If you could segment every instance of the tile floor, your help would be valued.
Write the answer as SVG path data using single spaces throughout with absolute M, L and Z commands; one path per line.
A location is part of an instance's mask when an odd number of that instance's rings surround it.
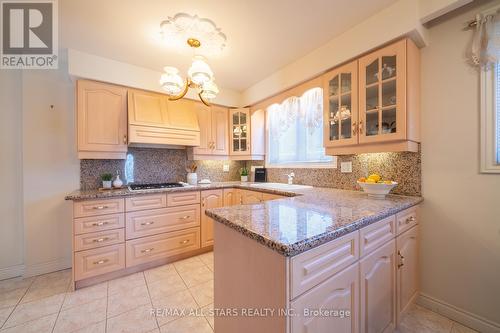
M 213 305 L 213 252 L 198 256 L 79 290 L 75 292 L 70 291 L 70 269 L 27 279 L 18 278 L 0 281 L 0 333 L 22 332 L 51 333 L 78 333 L 124 332 L 139 333 L 144 332 L 213 333 L 213 318 L 208 315 Z M 468 333 L 475 332 L 428 310 L 415 306 L 409 313 L 402 326 L 401 333 L 427 332 Z M 189 316 L 159 312 L 155 316 L 151 314 L 152 309 L 166 309 L 164 308 L 187 309 L 196 309 L 198 316 Z

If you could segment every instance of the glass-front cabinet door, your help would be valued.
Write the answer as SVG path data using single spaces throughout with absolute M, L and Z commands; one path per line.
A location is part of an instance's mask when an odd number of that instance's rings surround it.
M 250 113 L 249 109 L 234 109 L 230 111 L 230 144 L 231 148 L 230 155 L 246 155 L 250 154 Z
M 405 108 L 406 84 L 406 45 L 404 40 L 367 55 L 359 60 L 359 143 L 399 140 L 404 139 L 406 135 L 406 112 Z
M 323 79 L 324 91 L 323 89 L 324 101 L 324 147 L 333 147 L 353 145 L 358 143 L 358 133 L 357 129 L 358 113 L 358 95 L 357 91 L 358 73 L 357 61 L 355 61 L 335 69 L 324 75 Z

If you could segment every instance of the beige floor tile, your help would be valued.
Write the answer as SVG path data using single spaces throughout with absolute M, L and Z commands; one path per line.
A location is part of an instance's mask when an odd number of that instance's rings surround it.
M 205 264 L 197 257 L 192 257 L 190 258 L 175 262 L 173 264 L 175 268 L 179 273 L 195 269 L 201 267 L 205 266 Z
M 186 285 L 179 275 L 175 271 L 175 274 L 172 274 L 166 278 L 152 283 L 148 283 L 148 287 L 150 295 L 153 300 L 163 298 L 167 296 L 187 289 Z
M 212 264 L 207 264 L 206 266 L 213 272 L 214 272 L 214 265 Z
M 205 253 L 198 256 L 201 261 L 207 265 L 212 265 L 213 267 L 214 259 L 213 252 L 207 252 L 209 253 Z
M 194 333 L 192 332 L 201 333 L 212 333 L 213 331 L 211 327 L 207 321 L 204 317 L 184 317 L 171 322 L 164 325 L 160 327 L 161 333 Z
M 40 299 L 67 292 L 69 288 L 71 281 L 71 270 L 64 270 L 43 275 L 36 277 L 34 281 L 29 288 L 25 295 L 21 301 L 21 303 L 25 303 L 34 301 Z
M 31 302 L 18 305 L 14 310 L 7 321 L 4 326 L 6 328 L 15 326 L 40 318 L 59 312 L 63 302 L 64 298 L 64 294 L 57 295 L 45 298 Z
M 202 308 L 202 312 L 210 325 L 212 328 L 213 330 L 214 326 L 214 318 L 213 313 L 214 307 L 213 303 Z
M 0 293 L 0 308 L 8 307 L 17 305 L 17 304 L 22 298 L 25 294 L 26 292 L 26 288 L 22 288 L 20 289 L 16 289 Z
M 189 288 L 189 290 L 197 303 L 200 307 L 203 307 L 210 304 L 211 303 L 213 303 L 214 295 L 214 285 L 213 280 L 211 280 L 198 285 L 197 285 L 193 287 Z
M 478 333 L 478 332 L 472 329 L 460 324 L 461 323 L 454 322 L 451 331 L 451 333 Z
M 8 279 L 6 280 L 0 281 L 0 294 L 9 291 L 11 291 L 15 289 L 23 289 L 27 290 L 34 280 L 34 277 L 28 278 L 17 277 L 17 278 Z
M 203 266 L 195 268 L 191 270 L 185 271 L 183 271 L 179 273 L 181 277 L 184 281 L 188 287 L 196 286 L 197 285 L 206 282 L 210 280 L 213 280 L 214 276 L 214 273 L 208 268 L 204 265 Z
M 0 328 L 1 328 L 9 316 L 12 312 L 14 308 L 14 306 L 10 307 L 8 307 L 0 309 Z
M 53 314 L 48 316 L 47 316 L 30 321 L 17 326 L 6 329 L 1 331 L 3 333 L 51 333 L 58 314 Z
M 54 328 L 54 333 L 59 332 L 63 333 L 70 332 L 90 326 L 92 324 L 97 323 L 106 319 L 106 300 L 105 298 L 97 300 L 60 312 L 58 319 Z
M 145 285 L 144 273 L 140 272 L 138 273 L 132 274 L 124 277 L 109 281 L 108 284 L 108 295 L 112 295 L 118 293 L 126 294 L 130 288 L 142 285 Z
M 107 333 L 137 333 L 148 332 L 158 328 L 157 324 L 154 317 L 151 313 L 151 306 L 143 306 L 136 309 L 121 314 L 115 317 L 107 319 Z
M 102 298 L 106 298 L 108 285 L 107 282 L 106 282 L 93 286 L 84 288 L 74 291 L 67 292 L 66 297 L 63 304 L 62 311 L 70 308 L 88 303 L 92 301 L 97 300 Z
M 145 278 L 147 283 L 152 283 L 160 280 L 165 279 L 172 275 L 176 275 L 177 273 L 173 265 L 172 264 L 168 264 L 168 265 L 161 266 L 159 267 L 144 271 Z
M 98 323 L 96 323 L 91 325 L 75 331 L 71 332 L 72 333 L 105 333 L 106 329 L 106 321 L 102 321 Z
M 186 290 L 168 296 L 157 300 L 153 300 L 153 308 L 158 311 L 156 315 L 158 323 L 160 326 L 176 319 L 178 319 L 186 315 L 191 311 L 195 310 L 199 308 L 197 304 L 192 296 L 188 290 Z M 170 310 L 171 311 L 175 311 L 175 313 L 166 313 Z
M 120 314 L 131 310 L 143 305 L 147 305 L 152 306 L 152 305 L 146 285 L 141 285 L 132 288 L 125 294 L 118 293 L 113 295 L 109 296 L 108 300 L 107 317 L 113 317 Z
M 426 309 L 416 305 L 409 310 L 401 323 L 400 333 L 449 333 L 451 330 L 453 322 L 450 320 L 438 314 Z

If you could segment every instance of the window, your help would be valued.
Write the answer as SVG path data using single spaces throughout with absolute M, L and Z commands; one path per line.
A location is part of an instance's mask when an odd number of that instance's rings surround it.
M 481 172 L 488 173 L 500 173 L 500 63 L 497 63 L 493 68 L 486 70 L 481 70 Z
M 325 155 L 325 150 L 323 146 L 323 96 L 321 88 L 312 88 L 304 93 L 301 97 L 290 96 L 280 104 L 276 104 L 270 105 L 267 109 L 267 133 L 268 137 L 267 144 L 266 167 L 332 167 L 332 157 Z

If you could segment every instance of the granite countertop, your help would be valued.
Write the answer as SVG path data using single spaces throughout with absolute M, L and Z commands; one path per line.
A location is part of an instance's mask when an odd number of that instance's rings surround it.
M 389 195 L 384 199 L 374 199 L 369 197 L 363 192 L 313 187 L 295 188 L 291 190 L 265 188 L 253 183 L 228 182 L 166 189 L 139 191 L 131 191 L 127 188 L 109 191 L 89 190 L 77 190 L 66 196 L 66 200 L 88 200 L 92 199 L 131 196 L 154 193 L 192 191 L 226 188 L 240 188 L 282 195 L 287 197 L 255 204 L 239 205 L 205 210 L 206 214 L 218 222 L 230 227 L 285 256 L 294 256 L 363 227 L 418 204 L 423 201 L 423 197 L 417 197 L 394 195 Z

